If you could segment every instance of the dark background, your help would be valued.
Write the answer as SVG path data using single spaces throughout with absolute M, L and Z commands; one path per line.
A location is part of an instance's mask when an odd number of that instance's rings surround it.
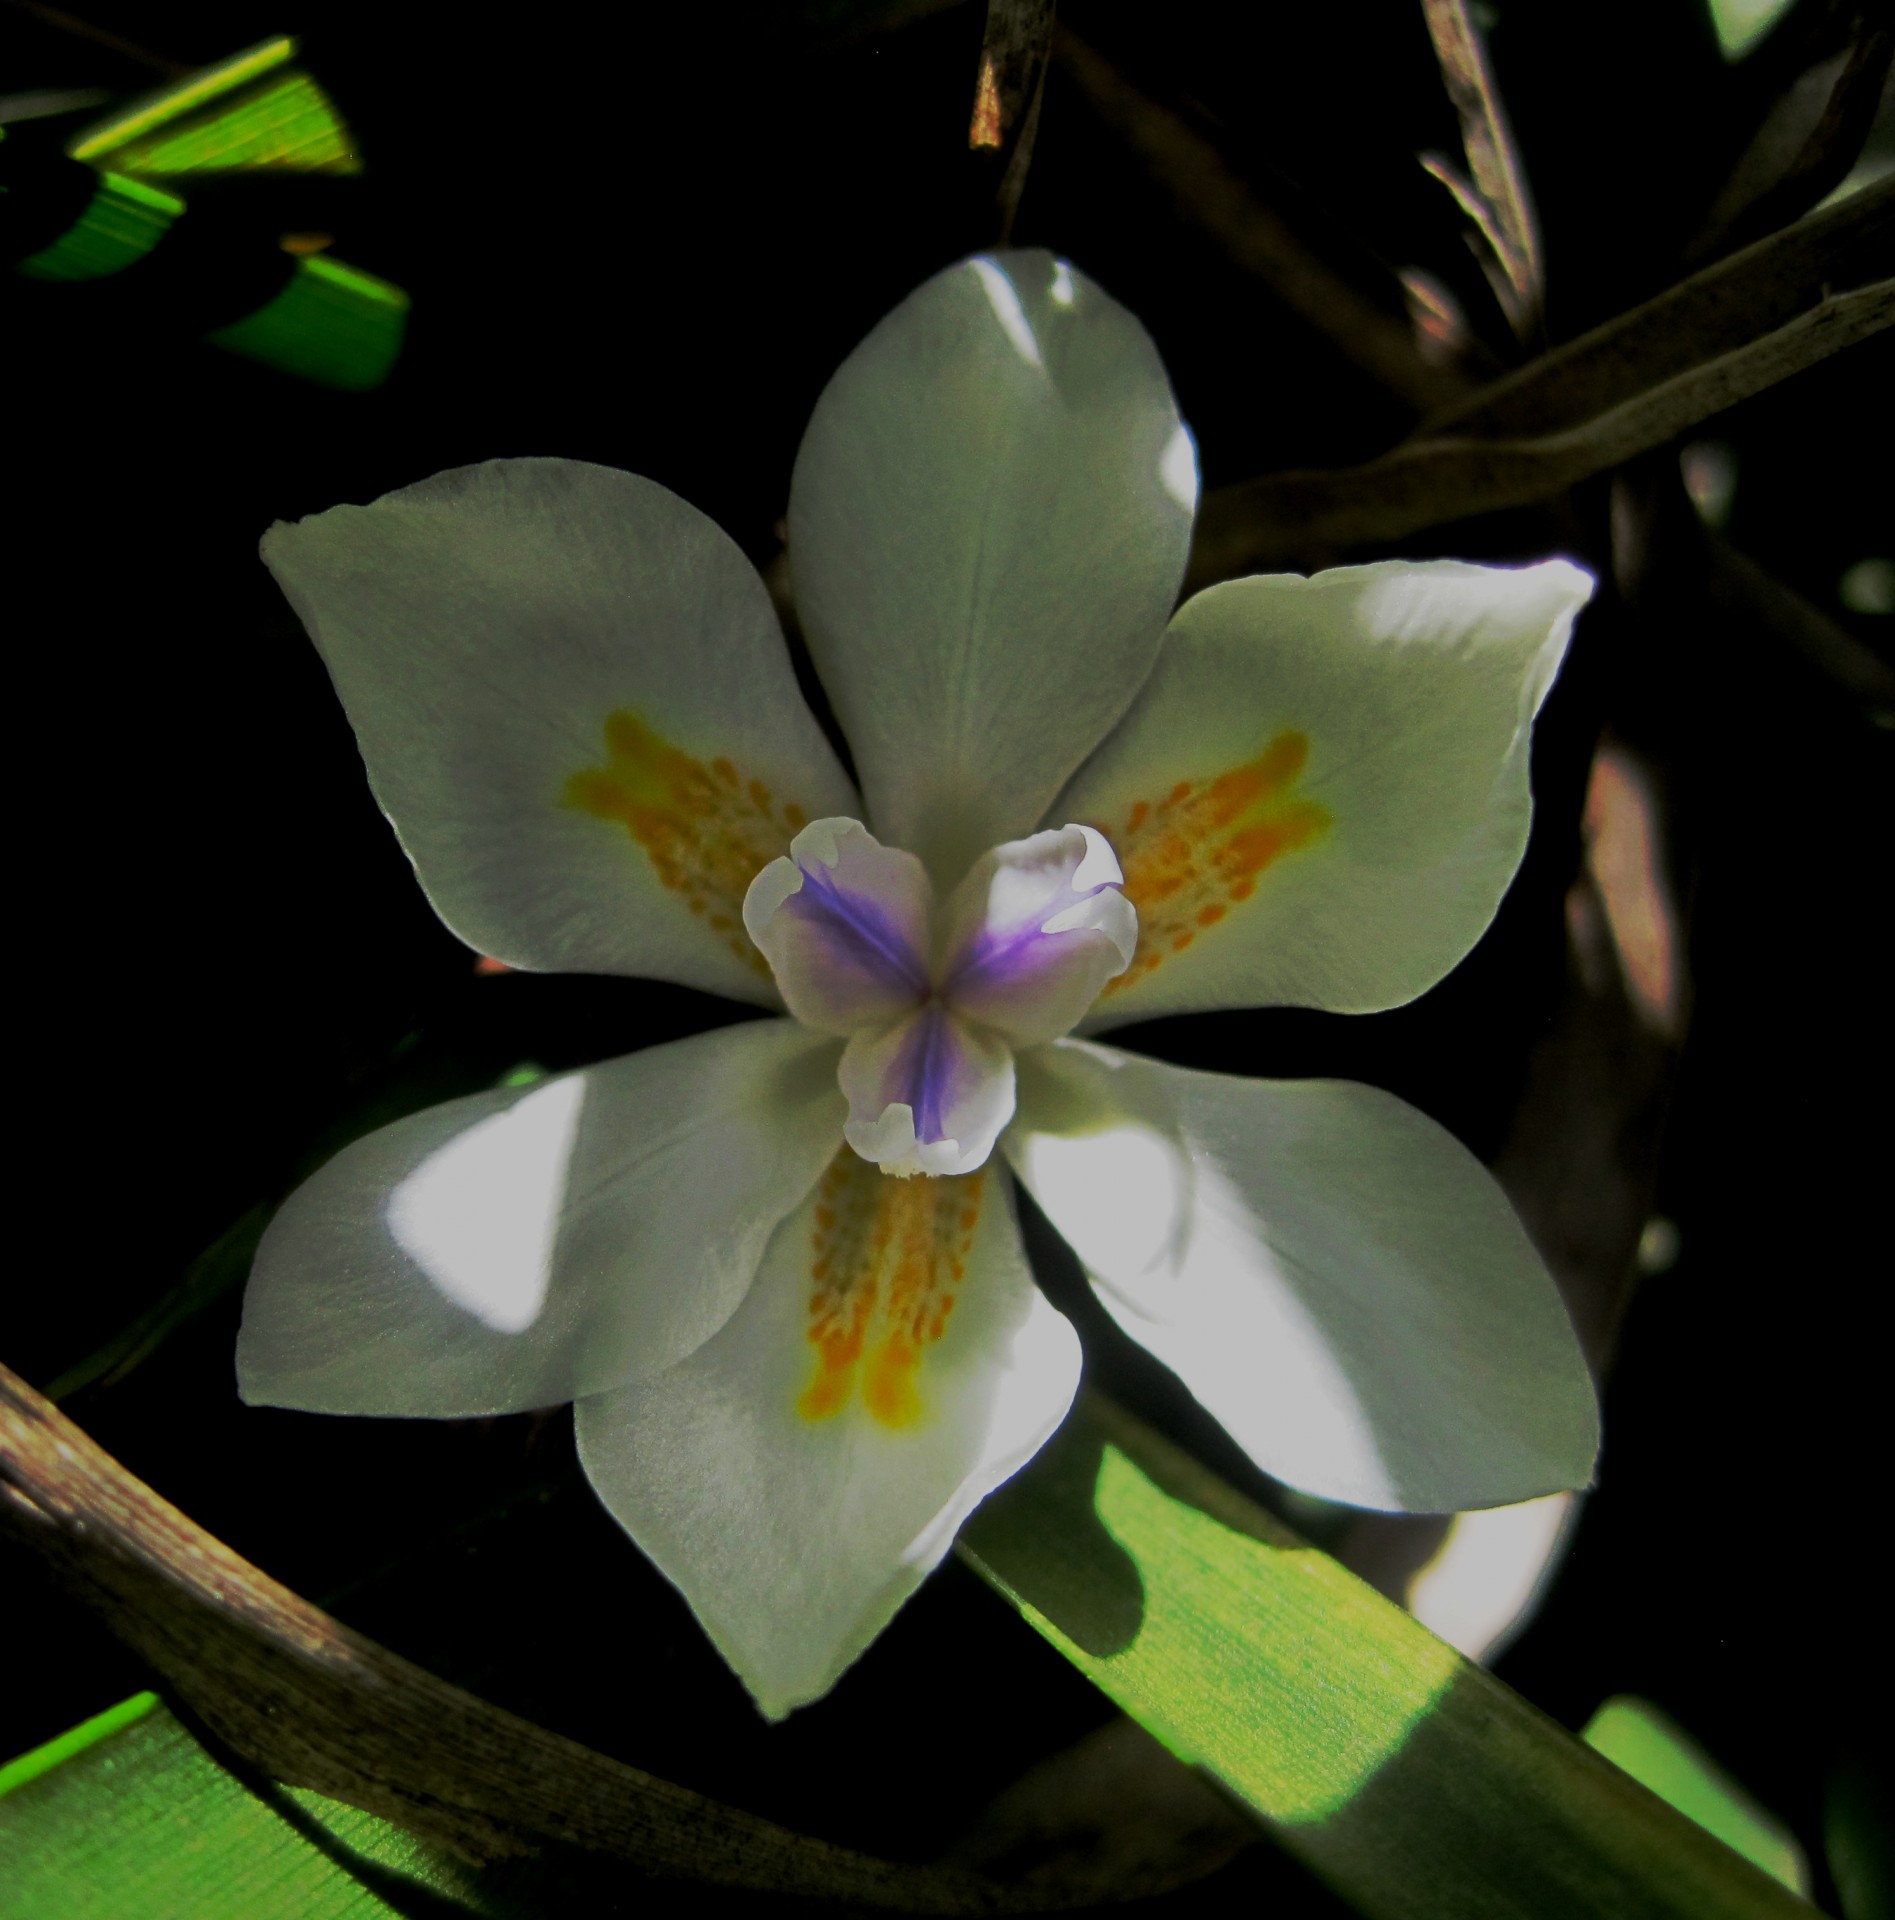
M 293 16 L 245 4 L 81 8 L 90 25 L 194 66 L 288 29 L 361 138 L 361 180 L 241 183 L 192 195 L 238 244 L 310 227 L 415 297 L 405 356 L 378 393 L 330 394 L 197 344 L 201 317 L 150 305 L 132 273 L 110 289 L 0 283 L 7 339 L 5 612 L 15 748 L 16 1253 L 0 1289 L 0 1358 L 45 1385 L 110 1337 L 366 1101 L 416 1102 L 482 1083 L 523 1058 L 558 1068 L 732 1017 L 704 996 L 606 982 L 484 977 L 429 912 L 375 807 L 320 665 L 254 554 L 268 525 L 493 455 L 562 454 L 629 467 L 674 487 L 768 563 L 800 428 L 825 377 L 871 323 L 939 265 L 995 238 L 990 189 L 964 144 L 982 9 L 913 9 L 868 32 L 842 7 L 519 9 L 476 32 L 442 11 L 316 4 Z M 1607 1388 L 1603 1474 L 1557 1588 L 1500 1673 L 1568 1726 L 1620 1691 L 1659 1702 L 1820 1854 L 1824 1791 L 1850 1754 L 1874 1757 L 1887 1664 L 1872 1566 L 1886 1490 L 1887 1056 L 1890 734 L 1762 628 L 1682 590 L 1626 601 L 1607 582 L 1541 727 L 1535 850 L 1499 924 L 1462 971 L 1410 1010 L 1357 1021 L 1282 1014 L 1154 1024 L 1134 1041 L 1171 1058 L 1257 1072 L 1347 1074 L 1390 1086 L 1493 1154 L 1565 987 L 1561 898 L 1577 867 L 1586 760 L 1606 723 L 1657 767 L 1688 925 L 1696 1008 L 1657 1179 L 1683 1251 L 1633 1302 Z M 131 1468 L 266 1569 L 439 1671 L 665 1775 L 882 1852 L 928 1852 L 1008 1778 L 1106 1718 L 1106 1706 L 960 1568 L 949 1565 L 826 1702 L 766 1731 L 675 1599 L 591 1502 L 573 1467 L 565 1413 L 466 1425 L 336 1421 L 240 1406 L 231 1377 L 234 1293 L 68 1409 Z M 1301 9 L 1071 2 L 1063 17 L 1194 122 L 1335 267 L 1387 302 L 1393 266 L 1421 265 L 1456 287 L 1496 356 L 1510 351 L 1445 197 L 1413 155 L 1458 144 L 1418 9 L 1402 0 Z M 1692 0 L 1608 0 L 1579 11 L 1508 3 L 1490 42 L 1545 222 L 1551 335 L 1565 338 L 1667 284 L 1756 107 Z M 1413 419 L 1188 227 L 1055 72 L 1016 237 L 1065 252 L 1146 320 L 1171 371 L 1212 486 L 1276 468 L 1368 459 Z M 1840 575 L 1889 544 L 1887 356 L 1878 342 L 1832 360 L 1706 427 L 1738 462 L 1730 540 L 1889 657 L 1889 620 L 1840 605 Z M 1 1568 L 15 1658 L 0 1704 L 0 1753 L 18 1752 L 144 1683 L 136 1667 L 13 1556 Z M 0 88 L 142 89 L 162 77 L 125 50 L 12 5 L 0 9 Z M 1497 559 L 1566 551 L 1609 573 L 1603 482 L 1552 511 L 1430 531 L 1410 550 Z M 915 1751 L 892 1773 L 878 1731 L 897 1702 Z M 1142 1382 L 1118 1353 L 1100 1362 L 1128 1395 Z

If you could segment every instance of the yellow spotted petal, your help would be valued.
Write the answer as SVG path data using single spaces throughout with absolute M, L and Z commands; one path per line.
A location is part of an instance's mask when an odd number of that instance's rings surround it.
M 1077 1336 L 1034 1286 L 1023 1256 L 1004 1170 L 947 1178 L 893 1179 L 844 1150 L 804 1206 L 777 1230 L 746 1303 L 716 1338 L 660 1377 L 580 1401 L 576 1415 L 581 1458 L 594 1487 L 634 1540 L 684 1593 L 706 1630 L 771 1718 L 826 1692 L 939 1560 L 971 1508 L 1036 1452 L 1064 1417 L 1080 1376 Z
M 921 1370 L 926 1353 L 942 1338 L 956 1306 L 983 1208 L 988 1173 L 892 1181 L 850 1150 L 834 1157 L 818 1188 L 808 1248 L 810 1286 L 806 1337 L 812 1356 L 809 1381 L 796 1402 L 798 1414 L 810 1421 L 832 1420 L 856 1405 L 885 1427 L 904 1428 L 919 1423 L 926 1411 Z
M 1531 727 L 1593 582 L 1578 567 L 1558 560 L 1520 569 L 1404 562 L 1229 582 L 1197 595 L 1175 616 L 1156 670 L 1125 721 L 1075 778 L 1053 815 L 1089 822 L 1114 844 L 1141 935 L 1131 967 L 1103 993 L 1088 1029 L 1171 1011 L 1274 1003 L 1368 1012 L 1412 1000 L 1458 963 L 1489 924 L 1520 861 L 1531 817 L 1527 764 Z
M 810 817 L 856 811 L 860 804 L 801 698 L 764 585 L 734 543 L 697 510 L 652 481 L 577 461 L 501 460 L 448 472 L 360 507 L 346 506 L 270 531 L 263 554 L 323 655 L 356 732 L 372 784 L 440 917 L 476 949 L 520 968 L 658 976 L 772 1005 L 776 989 L 740 926 L 744 887 Z

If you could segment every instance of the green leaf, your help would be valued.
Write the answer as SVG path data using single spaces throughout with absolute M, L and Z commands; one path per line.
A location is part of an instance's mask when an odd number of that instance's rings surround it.
M 288 284 L 270 301 L 244 318 L 203 336 L 211 344 L 338 390 L 368 390 L 380 384 L 391 371 L 403 343 L 409 296 L 393 283 L 318 254 L 300 260 Z
M 1807 1897 L 1810 1874 L 1801 1847 L 1776 1818 L 1755 1802 L 1671 1721 L 1651 1704 L 1628 1695 L 1607 1699 L 1581 1732 L 1584 1741 L 1672 1806 L 1786 1886 Z
M 1721 52 L 1728 61 L 1738 60 L 1761 41 L 1789 9 L 1790 0 L 1708 0 Z
M 1616 1920 L 1751 1920 L 1810 1913 L 1810 1908 L 1430 1634 L 1414 1620 L 1130 1416 L 1097 1396 L 1086 1396 L 1042 1456 L 982 1508 L 963 1534 L 961 1553 L 1083 1672 L 1181 1758 L 1205 1770 L 1370 1920 L 1556 1920 L 1609 1914 Z
M 138 176 L 174 179 L 210 173 L 256 171 L 351 174 L 362 171 L 352 136 L 324 91 L 294 64 L 299 48 L 293 37 L 279 36 L 156 89 L 84 129 L 67 147 L 71 157 Z
M 507 1920 L 524 1910 L 468 1865 L 381 1819 L 310 1791 L 244 1782 L 217 1763 L 151 1692 L 138 1694 L 0 1769 L 0 1854 L 6 1861 L 8 1911 L 42 1920 L 119 1920 L 132 1915 L 186 1915 L 201 1920 L 295 1914 L 298 1920 L 355 1920 L 441 1911 L 466 1912 Z

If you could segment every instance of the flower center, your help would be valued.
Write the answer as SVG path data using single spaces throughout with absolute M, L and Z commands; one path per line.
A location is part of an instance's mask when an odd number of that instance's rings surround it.
M 1071 825 L 992 848 L 942 901 L 918 858 L 882 844 L 854 819 L 815 820 L 752 880 L 743 907 L 744 925 L 769 964 L 791 1014 L 808 1026 L 847 1037 L 838 1079 L 851 1109 L 844 1136 L 858 1154 L 892 1174 L 960 1175 L 982 1166 L 1014 1110 L 1013 1052 L 1060 1037 L 1078 1023 L 1105 985 L 1129 965 L 1137 942 L 1137 916 L 1121 891 L 1120 865 L 1104 837 L 1091 827 Z

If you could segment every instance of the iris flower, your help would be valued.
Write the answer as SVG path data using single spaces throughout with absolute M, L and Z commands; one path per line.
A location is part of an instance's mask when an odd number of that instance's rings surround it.
M 1329 1500 L 1407 1511 L 1495 1505 L 1586 1482 L 1596 1447 L 1595 1395 L 1558 1295 L 1497 1187 L 1442 1128 L 1384 1092 L 1336 1081 L 1272 1082 L 1173 1068 L 1088 1037 L 1167 1012 L 1280 1003 L 1359 1012 L 1405 1003 L 1451 970 L 1488 925 L 1524 850 L 1530 727 L 1592 583 L 1575 567 L 1398 562 L 1217 584 L 1174 612 L 1196 503 L 1196 457 L 1153 344 L 1133 317 L 1063 261 L 1023 251 L 969 259 L 925 284 L 872 331 L 823 391 L 795 462 L 787 538 L 800 626 L 854 762 L 847 771 L 803 700 L 767 590 L 730 538 L 654 481 L 562 459 L 495 460 L 271 530 L 263 553 L 329 666 L 376 792 L 438 913 L 463 941 L 515 968 L 666 978 L 754 1004 L 769 1016 L 418 1114 L 350 1145 L 287 1201 L 265 1237 L 248 1291 L 237 1366 L 248 1400 L 358 1416 L 486 1416 L 573 1400 L 581 1462 L 607 1508 L 684 1597 L 768 1716 L 823 1695 L 939 1560 L 970 1509 L 1039 1450 L 1067 1413 L 1082 1367 L 1073 1327 L 1034 1286 L 1016 1220 L 1022 1186 L 1074 1249 L 1111 1316 L 1173 1371 L 1266 1473 Z

